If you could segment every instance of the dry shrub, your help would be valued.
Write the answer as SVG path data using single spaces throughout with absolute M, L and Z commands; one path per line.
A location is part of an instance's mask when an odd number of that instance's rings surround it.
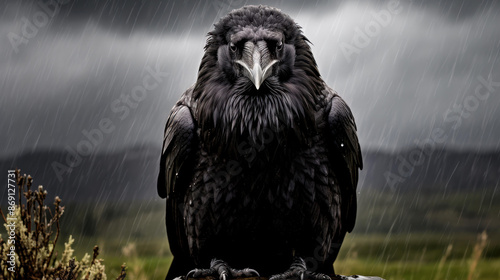
M 60 219 L 64 211 L 64 207 L 60 205 L 61 199 L 56 196 L 52 208 L 44 204 L 47 194 L 41 185 L 35 190 L 31 190 L 33 181 L 32 176 L 20 175 L 20 170 L 15 170 L 15 180 L 17 187 L 16 194 L 18 198 L 17 204 L 10 201 L 7 216 L 0 210 L 8 234 L 5 241 L 0 234 L 0 279 L 13 280 L 29 279 L 62 280 L 82 279 L 87 280 L 106 280 L 105 267 L 102 259 L 98 258 L 99 247 L 94 247 L 92 257 L 86 253 L 79 261 L 74 255 L 72 247 L 74 240 L 71 235 L 65 244 L 64 250 L 59 258 L 56 248 L 60 233 Z M 126 277 L 125 266 L 122 266 L 122 271 L 116 280 L 122 280 Z

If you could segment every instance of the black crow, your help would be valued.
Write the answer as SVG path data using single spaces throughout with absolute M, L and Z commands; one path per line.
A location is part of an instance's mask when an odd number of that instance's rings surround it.
M 196 83 L 184 93 L 172 109 L 166 125 L 157 187 L 159 195 L 166 200 L 166 226 L 171 251 L 174 257 L 167 279 L 182 275 L 196 278 L 211 275 L 223 279 L 261 274 L 276 279 L 294 278 L 327 279 L 334 274 L 333 265 L 346 233 L 353 229 L 356 216 L 356 188 L 362 160 L 353 116 L 348 106 L 321 78 L 307 39 L 297 24 L 289 16 L 277 9 L 265 6 L 246 6 L 231 12 L 220 20 L 209 33 Z M 252 269 L 235 270 L 231 267 L 251 267 Z

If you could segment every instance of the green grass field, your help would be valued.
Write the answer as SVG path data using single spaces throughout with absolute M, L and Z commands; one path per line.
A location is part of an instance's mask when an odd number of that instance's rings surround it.
M 345 241 L 339 258 L 335 264 L 336 272 L 345 275 L 359 274 L 380 276 L 386 279 L 406 279 L 410 280 L 425 279 L 467 279 L 471 269 L 473 251 L 477 236 L 461 235 L 453 239 L 444 240 L 438 235 L 419 234 L 408 236 L 393 236 L 389 239 L 379 234 L 367 235 L 351 234 Z M 104 244 L 101 256 L 105 261 L 108 276 L 118 275 L 122 263 L 127 263 L 129 279 L 164 279 L 170 263 L 171 258 L 165 238 L 145 239 L 132 239 L 129 244 L 122 247 L 117 240 L 101 240 L 97 242 L 82 236 L 80 244 L 76 248 L 76 256 L 83 255 L 84 248 L 91 248 L 94 243 Z M 487 257 L 489 250 L 498 250 L 500 245 L 497 241 L 489 240 L 482 257 L 478 260 L 478 264 L 472 279 L 500 279 L 500 257 Z M 452 248 L 447 258 L 443 260 L 447 249 L 451 243 Z
M 500 279 L 500 258 L 499 221 L 500 205 L 488 202 L 499 198 L 495 192 L 453 193 L 444 198 L 434 193 L 421 192 L 416 200 L 416 194 L 394 194 L 377 192 L 363 193 L 359 196 L 358 221 L 353 233 L 347 236 L 335 265 L 337 273 L 345 275 L 355 274 L 380 276 L 386 279 L 412 280 L 423 279 L 488 279 L 495 280 Z M 118 274 L 123 263 L 127 264 L 127 279 L 164 279 L 171 260 L 164 224 L 164 201 L 159 200 L 149 203 L 120 204 L 102 206 L 74 204 L 68 204 L 62 221 L 63 225 L 62 241 L 66 240 L 70 232 L 75 238 L 75 256 L 82 257 L 85 252 L 90 253 L 93 245 L 100 245 L 101 256 L 105 261 L 108 279 L 112 279 Z M 487 238 L 481 242 L 479 236 L 483 231 L 487 233 Z

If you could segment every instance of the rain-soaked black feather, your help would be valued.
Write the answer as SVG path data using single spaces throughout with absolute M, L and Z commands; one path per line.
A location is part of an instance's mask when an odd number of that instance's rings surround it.
M 185 92 L 172 110 L 166 126 L 158 183 L 158 194 L 167 199 L 166 223 L 170 247 L 174 256 L 168 279 L 187 273 L 194 266 L 208 266 L 212 258 L 228 260 L 233 267 L 252 267 L 265 276 L 284 271 L 294 255 L 314 259 L 318 272 L 333 274 L 333 264 L 345 235 L 353 229 L 356 216 L 356 187 L 362 162 L 354 119 L 348 106 L 321 78 L 307 39 L 297 24 L 287 15 L 276 9 L 264 6 L 246 6 L 223 17 L 209 34 L 195 85 Z M 259 88 L 251 79 L 241 60 L 269 67 L 269 72 Z

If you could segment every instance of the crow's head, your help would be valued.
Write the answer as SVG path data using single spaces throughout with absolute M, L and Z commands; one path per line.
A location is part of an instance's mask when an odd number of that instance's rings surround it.
M 228 14 L 216 24 L 213 31 L 209 32 L 204 56 L 201 63 L 193 96 L 198 102 L 196 117 L 206 142 L 231 147 L 248 138 L 252 141 L 263 140 L 265 129 L 276 132 L 274 136 L 279 136 L 283 139 L 288 139 L 291 133 L 301 139 L 304 132 L 314 127 L 314 112 L 321 90 L 324 86 L 306 38 L 302 33 L 300 27 L 287 15 L 277 9 L 265 6 L 246 6 Z

